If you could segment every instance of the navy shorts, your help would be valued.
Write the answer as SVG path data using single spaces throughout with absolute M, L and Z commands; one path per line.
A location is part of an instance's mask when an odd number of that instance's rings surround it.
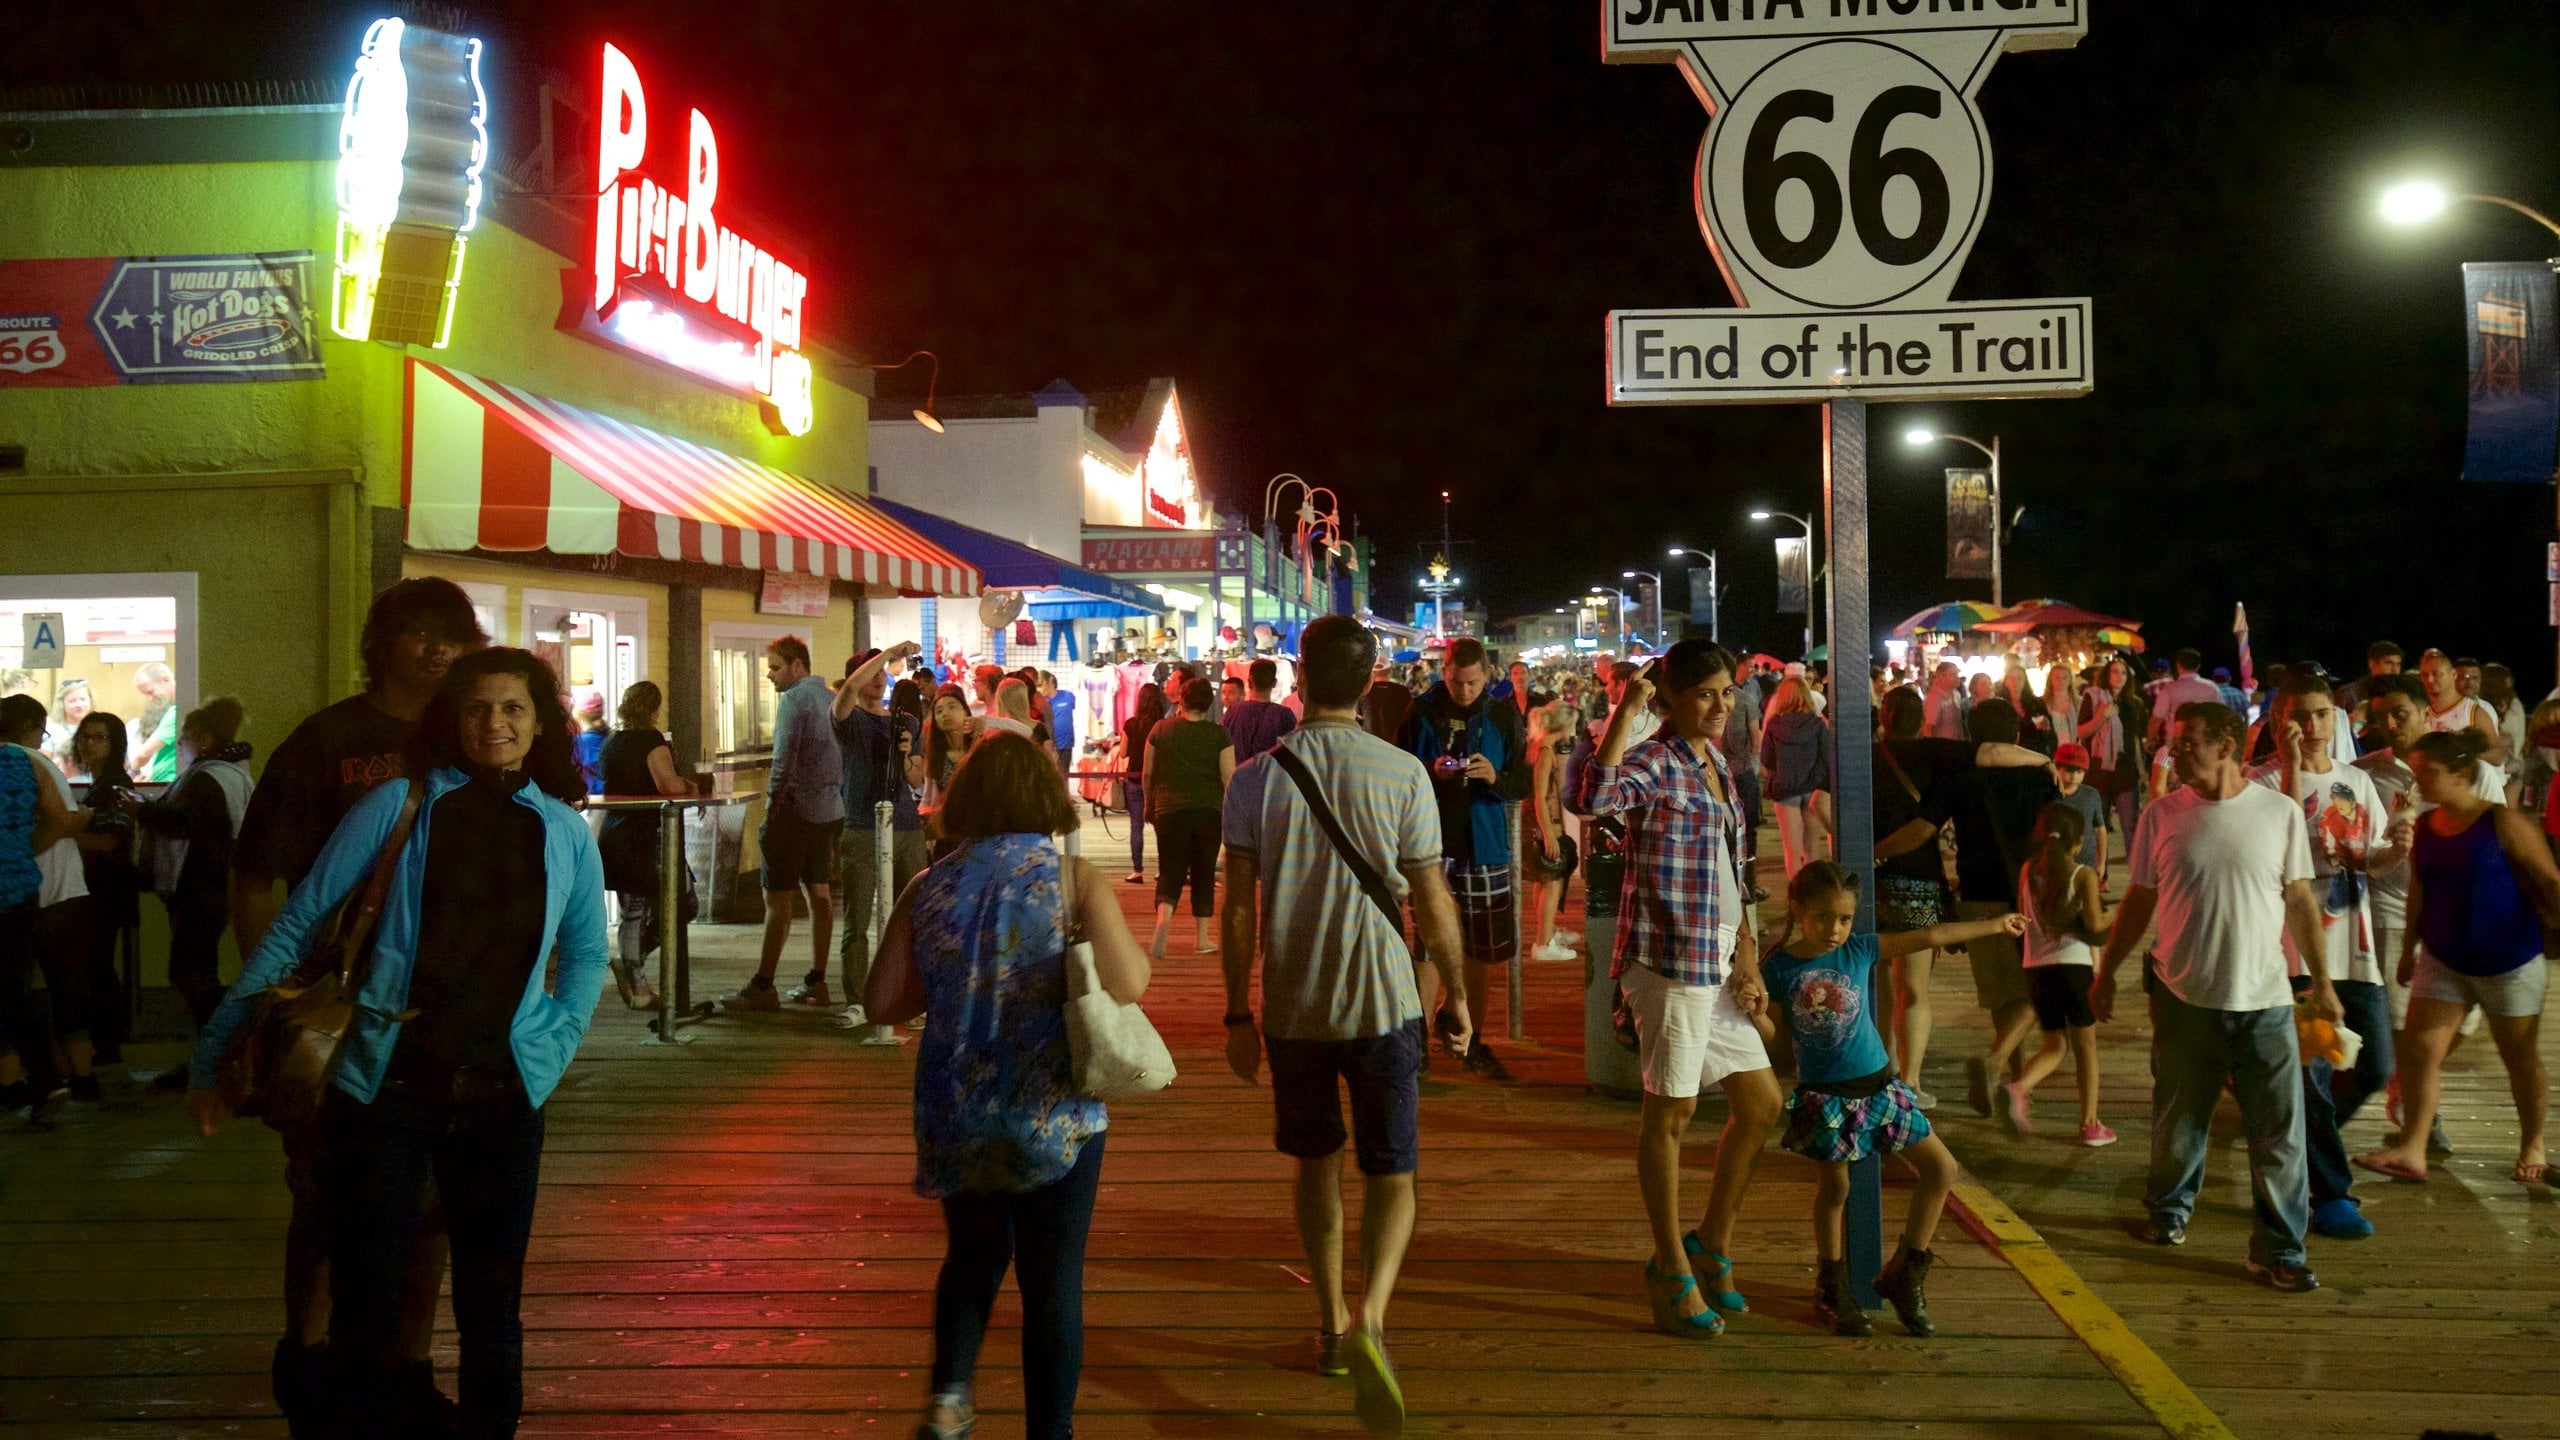
M 759 831 L 762 887 L 767 893 L 795 891 L 803 886 L 829 887 L 837 883 L 837 844 L 843 828 L 842 819 L 813 823 L 779 807 L 770 811 Z
M 1276 1117 L 1275 1148 L 1292 1157 L 1313 1160 L 1338 1153 L 1346 1139 L 1338 1080 L 1349 1082 L 1351 1131 L 1359 1171 L 1374 1176 L 1409 1174 L 1418 1168 L 1419 1082 L 1425 1066 L 1424 1022 L 1417 1018 L 1384 1035 L 1347 1041 L 1295 1040 L 1265 1035 L 1265 1048 L 1271 1069 Z

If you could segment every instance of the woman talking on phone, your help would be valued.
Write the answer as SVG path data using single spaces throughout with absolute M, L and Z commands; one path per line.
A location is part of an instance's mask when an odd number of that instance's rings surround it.
M 208 1136 L 229 1117 L 215 1078 L 227 1042 L 267 990 L 292 971 L 386 849 L 413 785 L 424 789 L 413 832 L 400 850 L 359 990 L 360 1008 L 321 1113 L 320 1183 L 328 1219 L 332 1306 L 328 1347 L 337 1371 L 339 1434 L 408 1434 L 391 1373 L 401 1362 L 399 1315 L 430 1188 L 441 1195 L 449 1228 L 455 1319 L 460 1335 L 460 1433 L 510 1437 L 522 1410 L 521 1288 L 545 1138 L 544 1106 L 583 1037 L 608 972 L 603 876 L 594 838 L 573 802 L 586 794 L 556 676 L 541 659 L 521 649 L 491 648 L 455 659 L 409 742 L 408 779 L 376 787 L 347 814 L 216 1012 L 193 1055 L 189 1113 Z M 557 987 L 545 986 L 545 956 L 557 952 Z

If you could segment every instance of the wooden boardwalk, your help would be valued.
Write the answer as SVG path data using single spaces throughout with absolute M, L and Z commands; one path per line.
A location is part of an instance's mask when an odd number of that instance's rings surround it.
M 555 1101 L 527 1289 L 529 1436 L 907 1436 L 923 1392 L 940 1214 L 912 1193 L 908 1097 L 913 1050 L 859 1050 L 812 1014 L 713 1020 L 685 1047 L 647 1045 L 640 1017 L 608 1005 Z M 1683 1344 L 1648 1330 L 1638 1269 L 1647 1248 L 1633 1179 L 1633 1108 L 1582 1089 L 1579 965 L 1528 967 L 1531 1044 L 1500 1046 L 1517 1079 L 1499 1088 L 1443 1067 L 1426 1089 L 1421 1223 L 1390 1333 L 1419 1435 L 1836 1435 L 1883 1426 L 1909 1436 L 2140 1437 L 2161 1427 L 2018 1273 L 1952 1223 L 1940 1233 L 1936 1339 L 1839 1340 L 1811 1328 L 1810 1165 L 1771 1149 L 1737 1250 L 1756 1309 L 1715 1344 Z M 2122 1079 L 2106 1108 L 2128 1143 L 2105 1152 L 2006 1137 L 1961 1113 L 1960 1084 L 1939 1083 L 1956 1147 L 2242 1435 L 2415 1435 L 2429 1423 L 2556 1435 L 2551 1194 L 2523 1194 L 2466 1159 L 2434 1187 L 2376 1196 L 2377 1241 L 2315 1249 L 2328 1291 L 2277 1298 L 2238 1279 L 2245 1195 L 2237 1151 L 2218 1152 L 2194 1241 L 2182 1252 L 2145 1251 L 2120 1236 L 2142 1168 L 2138 1031 L 2125 1030 L 2109 1053 Z M 10 1438 L 281 1436 L 266 1400 L 285 1199 L 275 1138 L 245 1123 L 208 1142 L 186 1133 L 173 1098 L 128 1094 L 42 1135 L 0 1135 L 0 1430 Z M 1217 967 L 1178 938 L 1149 1002 L 1185 1070 L 1171 1092 L 1116 1108 L 1087 1277 L 1089 1333 L 1079 1432 L 1089 1436 L 1305 1436 L 1357 1434 L 1346 1382 L 1318 1379 L 1308 1363 L 1313 1314 L 1291 1221 L 1285 1162 L 1270 1150 L 1268 1097 L 1224 1072 Z M 1017 1305 L 1007 1294 L 981 1370 L 982 1436 L 1018 1435 Z M 2467 1155 L 2491 1156 L 2499 1083 L 2484 1044 L 2460 1057 L 2454 1130 Z M 695 931 L 702 988 L 730 985 L 747 968 L 752 932 L 704 925 Z M 1946 1065 L 1977 1043 L 1966 983 L 1950 969 L 1939 985 Z M 1701 1124 L 1689 1196 L 1702 1205 L 1714 1128 Z

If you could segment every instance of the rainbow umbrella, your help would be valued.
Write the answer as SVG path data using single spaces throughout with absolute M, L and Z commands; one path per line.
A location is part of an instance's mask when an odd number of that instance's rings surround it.
M 2003 608 L 1983 602 L 1967 600 L 1940 604 L 1918 612 L 1893 627 L 1888 633 L 1896 638 L 1905 638 L 1924 631 L 1951 633 L 1971 630 L 2006 613 Z
M 2147 643 L 2141 635 L 2131 629 L 2108 627 L 2097 630 L 2096 641 L 2101 648 L 2127 650 L 2136 653 L 2144 653 L 2147 649 Z

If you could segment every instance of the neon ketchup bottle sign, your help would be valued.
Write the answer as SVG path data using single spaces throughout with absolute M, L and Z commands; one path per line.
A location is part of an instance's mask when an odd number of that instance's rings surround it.
M 804 434 L 811 425 L 811 368 L 801 352 L 808 283 L 798 267 L 727 223 L 719 208 L 720 156 L 712 124 L 698 108 L 688 112 L 681 183 L 670 186 L 644 170 L 652 137 L 648 105 L 637 69 L 617 46 L 606 44 L 602 56 L 591 307 L 605 337 L 726 387 L 754 394 L 765 403 L 768 422 L 783 433 Z

